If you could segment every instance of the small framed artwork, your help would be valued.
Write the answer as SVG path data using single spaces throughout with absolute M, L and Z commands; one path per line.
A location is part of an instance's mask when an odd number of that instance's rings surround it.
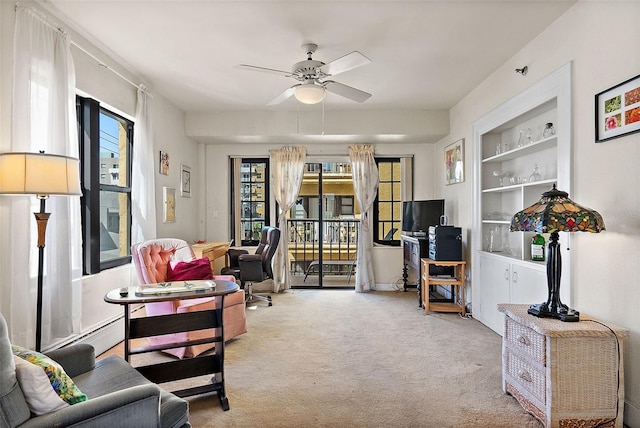
M 181 183 L 180 188 L 181 192 L 181 196 L 186 197 L 191 197 L 191 168 L 185 165 L 181 165 Z
M 605 141 L 640 131 L 640 75 L 595 95 L 595 139 L 596 143 Z
M 445 181 L 446 185 L 464 182 L 464 139 L 461 139 L 445 147 L 444 151 L 445 161 Z
M 176 188 L 163 187 L 163 192 L 164 216 L 163 221 L 166 223 L 176 222 L 176 214 L 175 210 L 176 206 Z
M 164 151 L 160 151 L 159 166 L 159 170 L 160 174 L 167 175 L 169 174 L 169 155 L 168 153 Z

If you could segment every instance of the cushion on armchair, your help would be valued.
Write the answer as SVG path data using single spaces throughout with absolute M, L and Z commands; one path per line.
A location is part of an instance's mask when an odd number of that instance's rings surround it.
M 61 399 L 70 404 L 75 404 L 87 400 L 87 395 L 81 392 L 70 377 L 66 373 L 61 365 L 45 355 L 41 353 L 17 346 L 12 345 L 13 354 L 38 367 L 43 370 L 49 380 L 50 385 Z
M 52 387 L 46 374 L 42 368 L 23 359 L 15 355 L 14 358 L 17 378 L 31 412 L 35 415 L 42 415 L 71 405 L 61 399 L 56 393 Z
M 211 262 L 207 257 L 190 261 L 181 261 L 176 263 L 170 262 L 167 271 L 167 281 L 199 280 L 213 279 L 213 275 L 211 267 Z

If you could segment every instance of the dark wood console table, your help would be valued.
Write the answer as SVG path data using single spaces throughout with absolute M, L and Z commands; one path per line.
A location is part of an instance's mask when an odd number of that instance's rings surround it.
M 184 397 L 216 391 L 223 410 L 229 410 L 229 405 L 225 390 L 224 375 L 224 331 L 222 310 L 225 296 L 238 290 L 238 284 L 229 281 L 215 280 L 215 288 L 204 290 L 156 294 L 136 294 L 137 286 L 129 287 L 127 296 L 120 296 L 120 288 L 109 291 L 104 299 L 107 303 L 118 304 L 124 306 L 125 324 L 124 353 L 125 360 L 129 361 L 131 355 L 139 354 L 173 348 L 210 343 L 216 343 L 214 352 L 203 356 L 136 367 L 139 372 L 152 382 L 161 383 L 208 374 L 213 374 L 211 382 L 201 386 L 175 391 L 176 396 Z M 216 309 L 137 318 L 131 318 L 129 305 L 199 298 L 218 297 Z M 215 336 L 208 338 L 160 345 L 146 346 L 131 349 L 130 341 L 134 339 L 204 329 L 215 329 Z M 188 281 L 188 283 L 198 285 L 206 281 Z M 148 284 L 152 286 L 161 284 Z
M 416 287 L 418 290 L 418 299 L 419 307 L 422 308 L 421 287 L 421 259 L 428 257 L 428 244 L 429 242 L 427 237 L 416 237 L 403 235 L 401 236 L 403 248 L 403 280 L 404 292 L 410 287 Z

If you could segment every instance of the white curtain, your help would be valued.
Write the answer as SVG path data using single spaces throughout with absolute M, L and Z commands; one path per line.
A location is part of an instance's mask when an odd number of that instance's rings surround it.
M 42 150 L 48 153 L 79 157 L 75 103 L 75 75 L 68 36 L 36 11 L 19 6 L 16 10 L 14 34 L 14 55 L 11 151 L 37 152 Z M 52 213 L 47 228 L 44 264 L 43 316 L 42 323 L 42 349 L 59 340 L 80 331 L 82 258 L 82 247 L 80 209 L 80 197 L 54 197 L 46 199 L 46 211 Z M 2 286 L 10 289 L 3 292 L 2 310 L 10 325 L 12 340 L 16 344 L 33 348 L 35 341 L 35 331 L 38 258 L 36 222 L 33 213 L 39 211 L 39 199 L 30 196 L 2 197 L 2 208 L 7 213 L 8 223 L 4 222 L 3 241 L 8 247 L 9 269 L 1 275 Z M 8 293 L 9 306 L 4 303 Z
M 147 90 L 142 84 L 138 89 L 137 96 L 132 164 L 132 231 L 131 242 L 136 243 L 156 238 L 156 226 L 155 183 L 152 122 L 152 111 Z
M 275 199 L 279 203 L 278 226 L 281 232 L 281 236 L 274 259 L 273 271 L 274 275 L 273 292 L 290 289 L 288 249 L 289 235 L 286 214 L 294 205 L 300 190 L 303 178 L 306 153 L 306 147 L 283 147 L 282 149 L 271 151 L 270 155 L 271 183 Z
M 378 170 L 374 158 L 374 148 L 370 145 L 349 146 L 349 153 L 351 164 L 354 189 L 361 208 L 361 215 L 360 228 L 358 236 L 357 265 L 355 291 L 360 292 L 370 291 L 375 285 L 372 251 L 371 208 L 377 193 L 379 178 Z

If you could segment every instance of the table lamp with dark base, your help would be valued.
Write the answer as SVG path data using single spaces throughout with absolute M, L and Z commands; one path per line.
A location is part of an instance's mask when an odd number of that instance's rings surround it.
M 553 318 L 568 322 L 579 322 L 579 312 L 570 308 L 560 300 L 560 283 L 562 266 L 558 231 L 571 232 L 587 232 L 598 233 L 606 228 L 600 214 L 593 210 L 581 206 L 569 199 L 567 193 L 556 189 L 555 183 L 553 189 L 543 194 L 541 199 L 533 205 L 515 214 L 512 219 L 510 229 L 512 231 L 527 231 L 539 233 L 551 233 L 547 256 L 547 272 L 548 298 L 546 302 L 533 305 L 527 310 L 529 314 L 543 318 Z

